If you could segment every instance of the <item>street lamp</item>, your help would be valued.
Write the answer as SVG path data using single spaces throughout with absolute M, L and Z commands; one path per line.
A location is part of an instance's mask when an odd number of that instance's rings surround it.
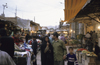
M 7 3 L 4 5 L 3 3 L 2 7 L 3 5 L 3 18 L 4 16 L 4 12 L 5 8 L 8 8 Z
M 71 32 L 73 31 L 71 30 L 70 30 Z

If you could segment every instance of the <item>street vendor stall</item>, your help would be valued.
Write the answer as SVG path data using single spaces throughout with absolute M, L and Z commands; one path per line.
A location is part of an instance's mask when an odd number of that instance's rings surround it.
M 20 47 L 15 44 L 15 49 L 14 56 L 14 60 L 17 65 L 31 65 L 31 57 L 32 53 L 31 55 L 32 51 L 31 45 L 25 44 L 25 43 L 21 45 L 20 46 Z
M 82 64 L 83 65 L 96 65 L 96 61 L 95 61 L 97 56 L 94 52 L 90 52 L 86 49 L 82 48 L 78 49 L 77 48 L 76 56 L 80 64 L 81 62 Z

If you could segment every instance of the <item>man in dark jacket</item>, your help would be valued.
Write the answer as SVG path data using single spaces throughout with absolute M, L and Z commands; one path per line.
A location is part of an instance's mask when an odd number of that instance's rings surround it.
M 29 34 L 27 34 L 25 38 L 26 40 L 26 44 L 28 42 L 29 38 Z
M 93 44 L 91 40 L 91 38 L 87 40 L 87 42 L 86 46 L 88 47 L 88 51 L 93 52 Z
M 14 53 L 14 42 L 13 38 L 12 38 L 8 36 L 7 37 L 7 33 L 5 29 L 0 29 L 0 41 L 1 45 L 0 50 L 7 52 L 13 59 Z
M 97 56 L 100 52 L 100 49 L 98 45 L 98 42 L 95 42 L 95 53 Z
M 38 37 L 34 36 L 33 35 L 33 40 L 32 45 L 33 53 L 36 57 L 37 53 L 37 43 L 36 38 Z M 33 65 L 37 65 L 36 61 L 36 59 L 34 63 L 33 61 Z

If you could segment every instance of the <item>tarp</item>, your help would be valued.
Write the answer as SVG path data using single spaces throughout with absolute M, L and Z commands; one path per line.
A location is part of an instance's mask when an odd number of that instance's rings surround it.
M 65 11 L 64 9 L 65 13 L 65 21 L 68 21 L 75 17 L 79 11 L 80 11 L 87 1 L 88 0 L 65 0 Z
M 30 24 L 30 20 L 23 19 L 19 18 L 17 18 L 17 24 L 20 28 L 25 29 L 26 29 L 29 30 L 27 29 L 31 30 Z

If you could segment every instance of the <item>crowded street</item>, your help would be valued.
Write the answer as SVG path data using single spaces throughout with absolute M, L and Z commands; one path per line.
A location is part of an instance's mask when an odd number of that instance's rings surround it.
M 41 65 L 41 52 L 39 51 L 37 55 L 37 65 Z M 67 61 L 66 62 L 65 60 L 64 65 L 67 65 Z M 81 63 L 78 65 L 83 65 Z M 66 48 L 68 48 L 67 46 Z
M 100 65 L 100 0 L 0 0 L 0 65 Z

